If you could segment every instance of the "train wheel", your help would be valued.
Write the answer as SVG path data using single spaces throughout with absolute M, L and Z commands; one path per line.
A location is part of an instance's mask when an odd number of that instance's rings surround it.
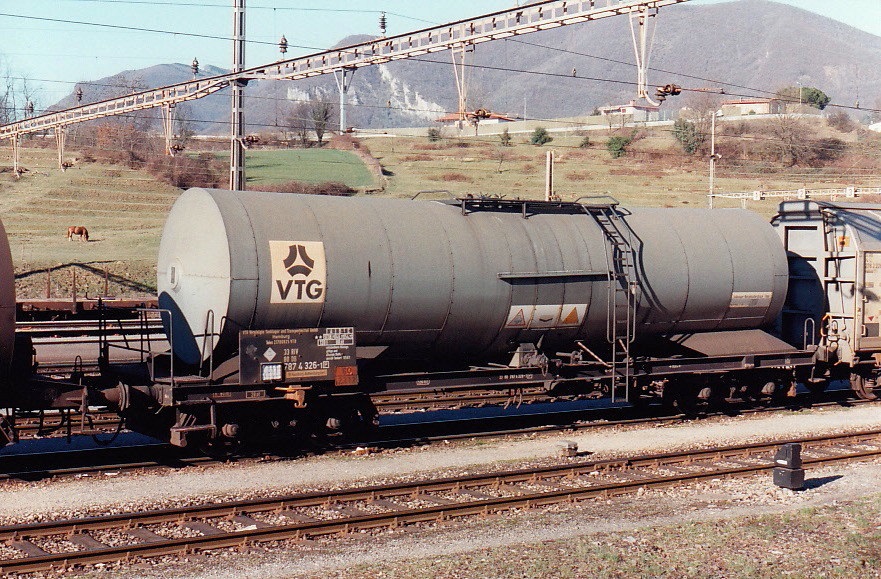
M 326 432 L 334 434 L 341 434 L 348 438 L 357 439 L 366 437 L 378 424 L 378 412 L 368 395 L 350 395 L 333 397 L 326 401 Z
M 814 396 L 818 396 L 825 392 L 828 387 L 829 383 L 828 379 L 813 379 L 805 381 L 805 385 L 809 392 Z
M 865 400 L 874 400 L 878 398 L 873 391 L 875 384 L 875 380 L 864 376 L 858 373 L 851 373 L 850 378 L 851 389 L 853 390 L 858 398 Z
M 344 432 L 348 435 L 354 437 L 362 437 L 366 436 L 379 425 L 379 419 L 378 412 L 369 396 L 365 395 L 358 395 L 354 401 L 345 421 L 344 428 Z
M 731 395 L 731 386 L 725 381 L 720 379 L 701 391 L 701 399 L 705 400 L 708 409 L 712 411 L 721 411 L 726 408 L 727 402 Z M 705 392 L 708 388 L 709 392 Z
M 664 388 L 663 398 L 665 405 L 689 417 L 697 415 L 699 389 L 695 386 L 686 384 L 680 381 L 676 381 L 670 380 Z

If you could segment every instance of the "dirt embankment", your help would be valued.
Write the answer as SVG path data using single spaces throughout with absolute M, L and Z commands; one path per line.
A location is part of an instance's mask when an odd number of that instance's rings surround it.
M 329 143 L 330 147 L 336 149 L 350 151 L 354 153 L 362 160 L 369 170 L 378 186 L 373 189 L 369 189 L 365 192 L 374 192 L 383 191 L 386 186 L 386 180 L 383 168 L 379 160 L 372 155 L 370 151 L 360 140 L 356 139 L 350 135 L 346 134 L 342 135 L 333 135 Z

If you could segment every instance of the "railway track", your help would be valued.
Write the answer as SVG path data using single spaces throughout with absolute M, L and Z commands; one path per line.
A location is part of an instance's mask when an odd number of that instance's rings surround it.
M 557 465 L 430 480 L 212 504 L 0 527 L 0 536 L 7 554 L 0 562 L 0 573 L 41 571 L 95 563 L 106 563 L 138 557 L 151 557 L 289 539 L 301 539 L 412 524 L 462 518 L 631 493 L 641 488 L 666 487 L 705 479 L 746 476 L 768 471 L 774 467 L 773 455 L 779 445 L 790 442 L 803 443 L 802 460 L 806 469 L 832 463 L 866 460 L 881 456 L 881 430 L 853 434 L 819 437 L 600 461 L 566 461 Z
M 468 407 L 482 407 L 491 405 L 504 406 L 559 401 L 540 389 L 514 394 L 508 391 L 498 392 L 479 390 L 465 390 L 446 393 L 406 393 L 382 392 L 373 394 L 371 398 L 380 414 L 414 412 L 432 410 L 455 410 Z M 15 424 L 21 438 L 64 436 L 79 434 L 99 434 L 118 430 L 121 418 L 114 412 L 97 410 L 88 414 L 87 430 L 83 429 L 81 412 L 62 413 L 54 410 L 43 413 L 31 413 L 16 417 Z M 750 408 L 732 405 L 727 412 L 735 411 L 740 413 L 772 411 L 785 408 L 781 406 Z M 677 417 L 664 416 L 639 418 L 642 421 L 673 419 Z M 813 407 L 836 405 L 838 401 L 813 403 Z M 848 402 L 852 405 L 864 402 L 857 399 Z M 546 429 L 559 430 L 560 425 L 546 427 Z M 565 399 L 570 400 L 585 399 L 572 396 Z M 706 414 L 711 416 L 723 413 L 719 412 Z M 568 428 L 579 428 L 576 423 Z M 828 392 L 829 397 L 835 392 Z M 81 368 L 89 369 L 87 365 Z
M 553 401 L 560 398 L 549 395 L 546 390 L 537 387 L 514 390 L 493 391 L 484 389 L 468 389 L 426 392 L 401 392 L 397 391 L 379 392 L 370 395 L 372 401 L 380 413 L 413 412 L 434 409 L 451 409 L 492 405 L 518 406 L 522 404 Z
M 167 468 L 176 469 L 219 462 L 216 458 L 200 455 L 188 455 L 181 452 L 177 448 L 161 444 L 148 444 L 135 447 L 103 447 L 87 450 L 76 450 L 68 452 L 54 452 L 47 455 L 21 455 L 8 458 L 14 467 L 7 467 L 6 461 L 0 461 L 0 480 L 16 480 L 29 481 L 42 480 L 52 477 L 67 477 L 109 473 L 117 474 L 121 472 L 146 469 Z M 46 466 L 47 462 L 51 463 L 51 467 Z
M 81 413 L 73 412 L 68 413 L 52 412 L 30 414 L 16 417 L 15 426 L 20 438 L 42 438 L 56 436 L 69 436 L 77 434 L 97 434 L 115 431 L 120 428 L 121 420 L 117 413 L 100 411 L 89 414 L 87 420 L 88 432 L 84 432 Z
M 393 448 L 433 442 L 567 431 L 579 431 L 603 427 L 675 424 L 687 418 L 683 415 L 645 415 L 628 408 L 616 408 L 617 414 L 594 419 L 585 418 L 582 412 L 565 412 L 565 419 L 549 425 L 545 419 L 538 425 L 507 427 L 513 417 L 500 417 L 480 420 L 482 430 L 476 430 L 456 422 L 442 421 L 439 426 L 430 422 L 421 426 L 405 425 L 389 425 L 381 427 L 376 437 L 370 440 L 328 441 L 328 447 L 344 451 L 360 447 L 375 448 Z M 214 459 L 203 455 L 182 456 L 172 447 L 163 444 L 163 451 L 144 459 L 140 447 L 101 448 L 86 450 L 52 452 L 46 460 L 39 454 L 14 455 L 7 457 L 0 456 L 0 480 L 9 479 L 33 480 L 103 472 L 109 470 L 117 472 L 165 466 L 181 467 Z M 116 433 L 119 424 L 112 413 L 97 413 L 88 434 L 103 435 Z M 50 415 L 44 420 L 47 428 L 55 427 L 54 432 L 43 433 L 44 437 L 52 436 L 59 437 L 66 436 L 67 427 L 59 422 L 59 417 Z M 767 407 L 738 409 L 738 414 L 753 414 L 786 410 L 792 406 L 773 406 Z M 841 399 L 811 404 L 811 408 L 837 407 L 842 404 Z M 39 427 L 38 416 L 32 416 L 26 427 L 35 433 Z M 729 416 L 731 411 L 704 413 L 702 417 Z M 872 404 L 877 402 L 860 400 L 846 400 L 847 405 Z M 78 414 L 74 414 L 71 429 L 77 435 Z
M 152 334 L 161 334 L 164 330 L 159 318 L 150 320 L 146 325 L 140 320 L 136 319 L 114 320 L 108 321 L 102 325 L 99 320 L 60 320 L 16 322 L 16 332 L 24 333 L 36 338 L 68 336 L 97 336 L 103 327 L 104 331 L 117 332 L 123 334 L 138 334 L 144 332 Z
M 413 393 L 409 394 L 387 393 L 377 393 L 371 397 L 380 413 L 400 413 L 442 409 L 451 410 L 467 407 L 478 407 L 490 405 L 517 405 L 556 400 L 537 388 L 535 392 L 523 392 L 515 395 L 507 392 L 489 392 L 481 390 L 469 390 L 446 393 Z M 72 434 L 82 434 L 82 414 L 74 412 L 63 414 L 56 412 L 41 414 L 32 414 L 17 417 L 15 423 L 21 438 L 57 436 L 68 436 Z M 105 432 L 114 430 L 121 424 L 117 413 L 98 411 L 89 414 L 88 434 Z M 54 363 L 40 369 L 40 374 L 51 374 L 55 372 L 69 371 L 75 368 L 88 372 L 92 369 L 93 363 Z

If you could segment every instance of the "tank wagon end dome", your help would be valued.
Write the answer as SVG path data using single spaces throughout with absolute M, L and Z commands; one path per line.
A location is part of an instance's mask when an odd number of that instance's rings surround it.
M 171 313 L 162 315 L 167 335 L 171 336 L 174 352 L 185 362 L 195 364 L 201 360 L 201 341 L 198 336 L 205 333 L 205 327 L 213 322 L 215 332 L 219 331 L 230 300 L 232 273 L 228 238 L 236 233 L 229 231 L 220 209 L 210 192 L 196 188 L 185 191 L 173 205 L 166 222 L 161 239 L 157 264 L 157 288 L 160 308 Z

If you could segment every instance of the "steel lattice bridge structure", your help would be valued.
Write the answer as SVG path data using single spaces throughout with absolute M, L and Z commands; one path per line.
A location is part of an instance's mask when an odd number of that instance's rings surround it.
M 648 22 L 661 7 L 683 3 L 689 0 L 557 0 L 539 2 L 390 37 L 382 37 L 366 42 L 224 74 L 134 93 L 54 112 L 50 112 L 0 126 L 0 139 L 12 140 L 14 170 L 18 173 L 21 136 L 53 129 L 57 142 L 59 168 L 64 168 L 64 145 L 66 128 L 73 124 L 155 108 L 162 108 L 167 153 L 173 154 L 173 109 L 176 104 L 205 97 L 229 86 L 243 86 L 252 80 L 298 80 L 331 73 L 337 74 L 342 98 L 348 85 L 344 79 L 359 68 L 449 50 L 459 50 L 481 43 L 619 15 L 630 15 L 638 71 L 637 92 L 640 97 L 648 98 L 646 83 Z M 233 141 L 242 139 L 233 133 Z

